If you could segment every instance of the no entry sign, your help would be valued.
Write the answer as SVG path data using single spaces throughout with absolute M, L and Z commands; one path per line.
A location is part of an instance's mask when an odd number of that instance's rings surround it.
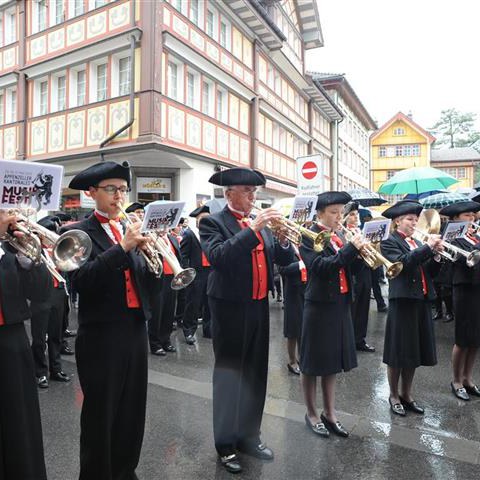
M 324 162 L 327 161 L 321 154 L 311 155 L 297 158 L 297 170 L 298 194 L 303 196 L 314 195 L 325 191 Z

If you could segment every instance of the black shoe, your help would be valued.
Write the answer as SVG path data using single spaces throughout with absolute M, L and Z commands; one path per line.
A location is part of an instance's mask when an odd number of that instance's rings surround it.
M 150 352 L 153 354 L 151 355 L 162 356 L 166 356 L 166 352 L 163 348 L 158 348 L 157 350 Z
M 377 311 L 383 313 L 388 311 L 388 306 L 386 305 L 378 307 L 377 306 Z
M 238 450 L 247 455 L 263 460 L 273 460 L 274 456 L 273 451 L 264 444 L 262 443 L 254 444 L 252 443 L 240 444 L 236 446 Z
M 71 378 L 66 374 L 64 372 L 60 371 L 61 372 L 51 373 L 50 376 L 50 380 L 66 383 L 70 382 Z
M 64 329 L 63 335 L 65 338 L 69 337 L 73 337 L 77 336 L 77 332 L 76 330 L 72 330 L 66 329 L 65 331 Z
M 436 312 L 432 319 L 433 321 L 437 321 L 443 318 L 443 312 Z
M 282 297 L 280 296 L 278 296 L 276 300 L 278 302 L 282 302 Z
M 477 385 L 475 385 L 471 386 L 463 384 L 465 389 L 468 394 L 475 396 L 480 397 L 480 390 Z
M 67 345 L 68 346 L 63 346 L 61 349 L 61 354 L 64 355 L 74 355 L 75 353 L 71 348 L 71 347 Z
M 164 344 L 163 348 L 166 352 L 173 353 L 175 353 L 177 351 L 175 347 L 171 344 L 170 343 L 165 345 Z
M 394 404 L 392 403 L 390 398 L 389 397 L 389 402 L 391 411 L 395 414 L 401 416 L 406 416 L 406 413 L 404 407 L 401 403 L 396 403 Z
M 401 397 L 399 397 L 402 405 L 406 411 L 407 410 L 408 410 L 418 414 L 424 414 L 424 408 L 418 405 L 418 404 L 414 399 L 410 402 L 408 402 Z
M 454 319 L 454 317 L 452 313 L 447 313 L 443 321 L 443 323 L 448 323 L 453 321 Z
M 452 381 L 451 386 L 452 391 L 457 398 L 464 401 L 468 401 L 471 399 L 470 398 L 465 387 L 457 388 L 456 389 L 454 385 Z
M 37 383 L 38 381 L 38 387 L 44 389 L 48 388 L 49 386 L 48 380 L 46 376 L 41 376 L 43 377 L 38 378 Z
M 222 465 L 228 472 L 233 473 L 239 473 L 242 471 L 242 467 L 238 458 L 236 454 L 230 454 L 232 455 L 220 456 L 219 457 Z
M 320 417 L 320 418 L 322 422 L 323 422 L 325 426 L 330 432 L 334 433 L 339 436 L 344 437 L 348 437 L 349 433 L 343 426 L 339 421 L 335 422 L 332 422 L 327 419 L 322 413 Z
M 305 422 L 308 428 L 313 431 L 313 433 L 317 434 L 317 435 L 325 437 L 329 437 L 330 433 L 322 422 L 319 422 L 315 424 L 312 424 L 307 414 L 305 414 Z
M 298 365 L 293 366 L 289 363 L 287 363 L 287 368 L 289 372 L 296 375 L 300 375 L 300 369 Z
M 196 343 L 196 339 L 194 335 L 187 335 L 185 338 L 186 343 L 189 345 L 194 345 Z
M 356 345 L 356 349 L 357 351 L 361 351 L 371 353 L 375 352 L 375 347 L 371 346 L 366 343 L 364 343 Z

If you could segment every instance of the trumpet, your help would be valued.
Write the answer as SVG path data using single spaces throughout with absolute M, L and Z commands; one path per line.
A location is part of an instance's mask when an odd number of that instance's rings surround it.
M 8 214 L 16 216 L 18 221 L 16 229 L 24 235 L 18 237 L 9 232 L 5 233 L 2 239 L 7 242 L 19 252 L 27 257 L 36 265 L 43 263 L 54 277 L 61 282 L 65 279 L 59 274 L 57 270 L 67 272 L 75 270 L 81 267 L 89 258 L 92 248 L 92 243 L 90 237 L 84 232 L 80 230 L 71 230 L 59 235 L 38 224 L 33 222 L 18 209 L 9 209 Z M 44 247 L 52 251 L 51 259 L 43 253 Z
M 183 269 L 171 249 L 168 240 L 164 238 L 162 234 L 156 231 L 144 234 L 151 239 L 152 243 L 146 243 L 146 250 L 140 250 L 140 253 L 144 256 L 148 269 L 159 278 L 163 271 L 163 259 L 168 263 L 172 270 L 174 276 L 170 285 L 173 290 L 179 290 L 187 287 L 196 277 L 196 271 L 192 268 Z M 125 217 L 127 222 L 131 224 L 141 221 L 134 213 L 131 218 L 125 211 L 120 204 L 119 209 Z
M 386 269 L 385 273 L 388 279 L 392 279 L 399 275 L 403 269 L 403 264 L 400 262 L 391 262 L 380 253 L 371 242 L 367 242 L 360 251 L 360 255 L 369 268 L 376 269 L 384 265 Z M 348 242 L 353 238 L 353 232 L 341 224 L 341 228 Z

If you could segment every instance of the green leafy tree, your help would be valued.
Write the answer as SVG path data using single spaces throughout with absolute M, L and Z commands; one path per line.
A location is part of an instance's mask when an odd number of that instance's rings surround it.
M 436 137 L 434 147 L 439 147 L 446 144 L 450 148 L 472 146 L 480 140 L 480 132 L 475 130 L 475 123 L 476 115 L 470 112 L 464 113 L 460 112 L 455 109 L 441 110 L 441 117 L 430 130 L 430 133 Z

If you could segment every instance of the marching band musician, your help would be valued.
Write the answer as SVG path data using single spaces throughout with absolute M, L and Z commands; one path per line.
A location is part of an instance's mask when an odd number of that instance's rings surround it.
M 355 261 L 359 251 L 364 244 L 361 234 L 355 233 L 348 243 L 341 234 L 335 233 L 340 229 L 344 205 L 352 200 L 347 192 L 329 191 L 318 195 L 316 208 L 318 222 L 311 229 L 314 233 L 325 232 L 331 235 L 330 241 L 326 242 L 322 251 L 318 254 L 314 249 L 310 239 L 305 238 L 300 251 L 307 267 L 309 278 L 305 294 L 305 301 L 300 352 L 300 365 L 302 385 L 307 411 L 305 418 L 306 425 L 317 435 L 328 437 L 330 431 L 345 438 L 350 434 L 337 419 L 335 408 L 335 394 L 336 374 L 357 367 L 357 361 L 350 305 L 352 295 L 351 264 Z M 324 411 L 318 416 L 316 402 L 317 376 L 321 377 Z
M 0 478 L 7 480 L 43 480 L 47 479 L 45 467 L 40 412 L 33 360 L 29 342 L 23 322 L 31 317 L 27 299 L 41 301 L 44 297 L 49 295 L 52 283 L 50 274 L 43 264 L 34 266 L 32 261 L 20 254 L 16 255 L 10 251 L 8 243 L 0 243 L 0 384 L 2 388 L 0 396 Z M 0 238 L 10 227 L 15 229 L 15 217 L 0 209 Z
M 452 278 L 453 290 L 453 307 L 455 322 L 455 341 L 452 353 L 453 381 L 451 383 L 451 388 L 454 395 L 461 400 L 468 401 L 471 395 L 480 397 L 480 390 L 473 381 L 473 370 L 476 356 L 480 343 L 480 312 L 478 308 L 472 308 L 478 301 L 480 294 L 480 262 L 472 267 L 467 266 L 465 257 L 461 255 L 458 260 L 453 263 L 453 274 Z M 453 204 L 443 208 L 439 214 L 448 216 L 453 221 L 465 222 L 474 222 L 476 212 L 480 211 L 480 203 L 468 201 Z M 456 239 L 451 243 L 468 252 L 480 249 L 480 239 L 476 236 L 472 225 L 470 225 L 465 237 Z
M 355 262 L 355 267 L 352 271 L 352 285 L 353 291 L 352 312 L 352 316 L 355 338 L 356 350 L 371 353 L 375 352 L 375 348 L 367 344 L 366 337 L 368 325 L 370 305 L 370 294 L 372 287 L 372 275 L 370 267 L 363 262 Z M 358 202 L 352 201 L 345 205 L 344 209 L 345 227 L 354 233 L 359 232 L 359 206 Z
M 260 172 L 246 168 L 233 168 L 213 174 L 208 182 L 224 187 L 227 204 L 222 211 L 203 218 L 200 224 L 200 234 L 202 247 L 211 266 L 207 290 L 211 314 L 212 337 L 215 360 L 213 375 L 213 421 L 215 445 L 222 464 L 228 472 L 236 473 L 242 470 L 236 450 L 264 460 L 273 460 L 273 452 L 260 441 L 260 429 L 266 393 L 269 341 L 269 316 L 268 293 L 273 288 L 273 261 L 286 266 L 293 261 L 293 251 L 283 239 L 277 241 L 266 227 L 269 222 L 283 219 L 281 213 L 273 209 L 262 210 L 254 220 L 248 218 L 255 202 L 257 187 L 265 185 L 266 179 Z
M 84 397 L 81 416 L 80 459 L 80 480 L 95 480 L 136 479 L 135 470 L 138 463 L 144 433 L 147 383 L 147 341 L 146 320 L 150 318 L 149 291 L 155 287 L 156 279 L 148 270 L 142 256 L 135 254 L 135 248 L 140 248 L 149 240 L 140 233 L 141 221 L 125 226 L 119 221 L 119 205 L 123 204 L 130 187 L 130 170 L 128 163 L 102 162 L 89 167 L 75 176 L 68 187 L 78 190 L 88 190 L 96 205 L 94 213 L 86 219 L 72 226 L 76 229 L 85 231 L 92 240 L 93 248 L 89 261 L 71 274 L 80 298 L 78 315 L 79 327 L 76 342 L 76 359 L 79 378 Z
M 432 366 L 437 363 L 435 339 L 430 302 L 436 298 L 432 278 L 441 265 L 432 258 L 443 249 L 442 241 L 439 235 L 429 235 L 424 245 L 413 237 L 422 206 L 419 202 L 410 200 L 401 200 L 381 213 L 384 217 L 392 219 L 393 233 L 385 240 L 381 242 L 381 252 L 391 262 L 402 262 L 404 268 L 399 275 L 389 281 L 389 306 L 385 331 L 383 362 L 387 364 L 387 371 L 390 390 L 389 401 L 391 412 L 404 417 L 407 410 L 421 415 L 425 410 L 412 398 L 412 387 L 415 371 L 420 365 Z M 398 388 L 401 378 L 401 389 Z

